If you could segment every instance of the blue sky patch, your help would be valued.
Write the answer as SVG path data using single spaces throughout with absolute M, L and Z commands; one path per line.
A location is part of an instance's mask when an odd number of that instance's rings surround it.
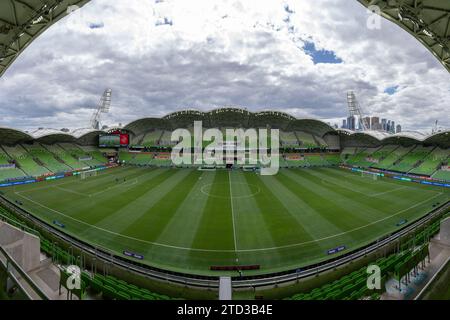
M 100 22 L 96 23 L 90 23 L 89 26 L 90 29 L 99 29 L 104 27 L 104 23 L 103 22 Z
M 322 50 L 317 50 L 314 43 L 312 42 L 305 42 L 305 45 L 303 46 L 304 52 L 313 58 L 314 65 L 315 64 L 323 63 L 332 64 L 339 64 L 343 62 L 342 58 L 337 57 L 334 51 Z
M 399 86 L 398 85 L 396 86 L 392 86 L 385 89 L 384 92 L 385 93 L 389 95 L 394 95 L 398 90 Z

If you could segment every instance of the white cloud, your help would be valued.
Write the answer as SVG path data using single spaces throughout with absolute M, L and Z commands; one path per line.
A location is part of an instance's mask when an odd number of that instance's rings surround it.
M 263 0 L 234 0 L 158 1 L 134 0 L 120 1 L 92 0 L 89 4 L 52 27 L 31 45 L 0 80 L 0 125 L 24 128 L 47 127 L 85 127 L 101 94 L 106 87 L 113 87 L 113 107 L 105 119 L 107 123 L 125 123 L 144 116 L 161 116 L 172 111 L 192 107 L 204 110 L 223 105 L 247 106 L 254 111 L 271 108 L 288 112 L 299 117 L 316 117 L 324 119 L 335 119 L 346 116 L 346 91 L 355 89 L 366 112 L 392 119 L 410 129 L 429 128 L 437 118 L 445 126 L 450 127 L 448 116 L 450 96 L 449 74 L 419 42 L 395 25 L 383 20 L 380 31 L 366 29 L 367 11 L 357 1 L 335 0 Z M 314 64 L 311 57 L 302 50 L 305 41 L 313 41 L 317 49 L 331 50 L 344 61 L 340 64 Z M 398 92 L 388 96 L 383 90 L 398 85 Z M 91 28 L 92 24 L 102 28 Z

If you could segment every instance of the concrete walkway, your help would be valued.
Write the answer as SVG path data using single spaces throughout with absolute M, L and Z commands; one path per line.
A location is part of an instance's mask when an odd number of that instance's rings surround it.
M 450 256 L 450 245 L 440 240 L 440 235 L 438 235 L 430 241 L 430 262 L 426 261 L 426 265 L 424 269 L 419 269 L 416 275 L 413 271 L 410 274 L 410 282 L 406 285 L 403 281 L 401 284 L 401 290 L 399 290 L 399 282 L 395 279 L 390 279 L 386 284 L 386 292 L 382 294 L 381 299 L 384 300 L 411 300 L 415 298 L 445 263 Z

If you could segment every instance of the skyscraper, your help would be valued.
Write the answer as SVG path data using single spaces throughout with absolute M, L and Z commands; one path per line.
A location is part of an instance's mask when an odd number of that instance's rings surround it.
M 381 130 L 386 131 L 387 129 L 387 119 L 382 119 L 381 122 Z
M 372 117 L 371 120 L 371 129 L 374 130 L 380 130 L 380 124 L 379 119 L 380 121 L 379 117 Z
M 347 120 L 345 119 L 343 119 L 342 126 L 343 129 L 347 129 Z
M 356 127 L 355 118 L 354 116 L 349 116 L 347 119 L 347 129 L 355 131 Z
M 400 124 L 399 123 L 396 127 L 396 133 L 398 133 L 402 132 L 402 128 Z
M 391 121 L 391 125 L 389 133 L 390 132 L 391 133 L 395 133 L 395 121 Z

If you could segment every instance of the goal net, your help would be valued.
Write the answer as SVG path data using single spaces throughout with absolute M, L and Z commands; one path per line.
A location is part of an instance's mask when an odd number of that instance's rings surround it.
M 364 178 L 369 178 L 373 180 L 378 180 L 378 175 L 376 174 L 365 172 L 361 172 L 361 176 Z
M 84 171 L 80 173 L 80 176 L 79 174 L 81 180 L 84 180 L 90 177 L 97 176 L 97 171 L 95 170 L 90 170 L 88 171 Z

